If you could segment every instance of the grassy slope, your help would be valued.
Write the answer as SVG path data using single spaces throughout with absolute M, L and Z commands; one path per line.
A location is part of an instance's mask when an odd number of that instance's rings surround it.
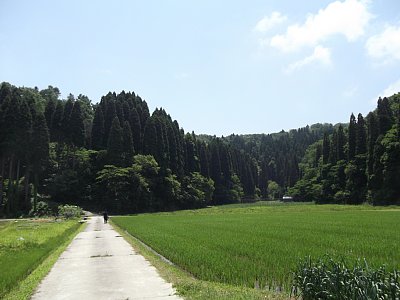
M 291 272 L 299 259 L 309 255 L 316 257 L 326 254 L 343 255 L 351 259 L 366 258 L 371 265 L 387 264 L 391 268 L 400 268 L 400 225 L 398 221 L 400 214 L 399 208 L 375 208 L 368 206 L 347 206 L 327 205 L 323 206 L 307 205 L 236 205 L 194 211 L 154 214 L 146 214 L 130 217 L 122 217 L 114 218 L 114 222 L 193 275 L 203 280 L 252 287 L 258 282 L 261 286 L 289 285 Z
M 0 263 L 2 270 L 0 273 L 0 297 L 3 297 L 8 292 L 13 289 L 40 265 L 55 249 L 59 249 L 60 245 L 75 235 L 80 225 L 77 221 L 57 222 L 46 220 L 21 220 L 10 222 L 5 226 L 0 226 Z M 36 275 L 37 279 L 34 283 L 38 284 L 41 278 Z M 35 285 L 30 284 L 31 292 Z M 46 272 L 42 273 L 42 278 Z M 13 292 L 14 296 L 18 294 Z

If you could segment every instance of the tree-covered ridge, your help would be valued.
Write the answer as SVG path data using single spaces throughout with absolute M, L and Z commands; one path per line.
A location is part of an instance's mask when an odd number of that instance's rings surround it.
M 340 203 L 359 204 L 367 201 L 376 205 L 387 204 L 398 204 L 400 200 L 400 187 L 399 183 L 400 169 L 400 94 L 396 94 L 388 98 L 378 99 L 377 108 L 364 118 L 361 113 L 356 116 L 352 113 L 347 127 L 340 126 L 331 134 L 326 133 L 322 139 L 309 147 L 300 165 L 303 176 L 291 190 L 292 195 L 299 200 L 313 200 L 320 203 Z
M 220 204 L 276 197 L 280 197 L 289 190 L 297 199 L 359 203 L 366 200 L 366 193 L 357 191 L 363 188 L 370 191 L 368 199 L 374 199 L 384 193 L 388 198 L 397 197 L 390 174 L 399 174 L 395 163 L 398 155 L 398 105 L 394 99 L 379 100 L 377 111 L 370 114 L 365 121 L 360 114 L 356 120 L 353 115 L 349 127 L 341 125 L 318 124 L 286 132 L 264 135 L 234 135 L 220 138 L 185 132 L 179 125 L 164 109 L 158 108 L 150 115 L 147 102 L 133 92 L 109 93 L 101 98 L 99 103 L 93 105 L 87 96 L 81 95 L 75 98 L 71 93 L 66 99 L 60 99 L 60 91 L 51 85 L 46 89 L 19 88 L 6 83 L 0 84 L 0 214 L 18 214 L 37 211 L 37 201 L 79 204 L 89 208 L 123 212 L 134 212 L 203 207 L 210 204 Z M 392 187 L 388 195 L 383 187 Z

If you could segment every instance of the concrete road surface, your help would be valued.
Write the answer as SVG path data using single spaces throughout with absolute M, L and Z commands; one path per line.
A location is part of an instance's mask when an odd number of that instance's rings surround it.
M 99 216 L 94 216 L 89 219 L 87 228 L 82 232 L 78 234 L 42 282 L 31 299 L 37 300 L 42 299 L 71 299 L 76 300 L 105 299 L 110 300 L 121 299 L 182 299 L 174 295 L 175 291 L 170 283 L 165 282 L 159 275 L 154 267 L 142 256 L 137 254 L 125 240 L 108 224 L 103 224 L 103 218 Z

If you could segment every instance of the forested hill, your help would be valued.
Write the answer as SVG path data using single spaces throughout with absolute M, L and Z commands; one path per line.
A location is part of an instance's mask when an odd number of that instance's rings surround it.
M 320 195 L 325 197 L 325 177 L 309 175 L 325 170 L 327 146 L 322 147 L 322 138 L 334 145 L 340 131 L 340 137 L 346 140 L 352 140 L 352 130 L 347 134 L 347 126 L 314 125 L 287 132 L 265 135 L 236 135 L 220 138 L 187 133 L 161 107 L 150 114 L 147 103 L 133 92 L 109 93 L 101 98 L 100 103 L 92 104 L 90 99 L 83 95 L 75 97 L 71 94 L 65 99 L 60 99 L 60 90 L 51 86 L 42 90 L 35 88 L 17 87 L 1 82 L 0 89 L 0 215 L 38 214 L 51 203 L 72 203 L 95 209 L 107 209 L 111 211 L 128 213 L 202 207 L 209 205 L 255 200 L 265 198 L 280 197 L 289 189 L 299 199 L 312 200 L 308 196 Z M 392 106 L 386 131 L 379 130 L 377 138 L 387 141 L 386 132 L 397 132 L 395 110 Z M 305 194 L 300 183 L 312 177 L 312 193 Z M 314 165 L 310 166 L 308 158 L 313 154 L 313 148 L 316 155 Z M 343 145 L 344 156 L 353 148 L 351 142 L 350 147 Z M 351 157 L 343 162 L 346 167 L 355 160 Z M 376 153 L 384 157 L 386 152 L 379 148 Z M 388 169 L 383 161 L 382 173 Z M 326 200 L 338 199 L 335 195 Z M 333 159 L 328 159 L 333 169 Z M 358 158 L 360 146 L 356 146 Z M 309 186 L 304 187 L 308 192 Z
M 319 203 L 340 203 L 359 204 L 367 201 L 377 205 L 400 204 L 400 92 L 388 98 L 378 99 L 377 108 L 364 118 L 362 114 L 355 115 L 351 114 L 349 123 L 346 128 L 340 126 L 331 134 L 326 133 L 322 139 L 309 147 L 300 165 L 300 169 L 303 176 L 289 192 L 298 200 L 313 200 Z
M 237 135 L 233 134 L 227 137 L 222 137 L 221 140 L 234 152 L 240 155 L 248 157 L 248 160 L 253 162 L 253 166 L 256 174 L 255 191 L 256 196 L 264 199 L 269 198 L 280 198 L 288 188 L 294 185 L 301 176 L 299 164 L 303 157 L 307 148 L 312 144 L 321 139 L 325 133 L 332 133 L 335 127 L 330 124 L 316 124 L 287 132 L 283 131 L 271 134 L 257 134 Z M 208 143 L 212 141 L 215 137 L 201 135 L 197 138 Z M 244 177 L 240 176 L 242 182 L 247 181 L 244 173 Z M 254 194 L 249 194 L 250 198 L 254 198 Z

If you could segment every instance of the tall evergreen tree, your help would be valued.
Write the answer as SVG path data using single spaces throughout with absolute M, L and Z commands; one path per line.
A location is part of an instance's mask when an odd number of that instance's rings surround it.
M 196 142 L 193 138 L 193 136 L 189 133 L 188 132 L 185 136 L 186 154 L 186 171 L 189 173 L 195 172 L 199 172 L 200 171 L 200 167 L 196 146 Z
M 330 150 L 330 145 L 331 145 L 328 133 L 325 133 L 323 139 L 322 151 L 323 163 L 326 164 L 329 162 L 329 156 L 331 151 Z
M 48 129 L 51 131 L 53 122 L 53 116 L 56 109 L 57 102 L 54 100 L 49 100 L 46 106 L 44 115 L 45 115 L 46 120 Z
M 116 166 L 122 166 L 123 164 L 123 153 L 124 149 L 123 140 L 123 132 L 119 122 L 119 120 L 117 116 L 115 116 L 111 126 L 108 141 L 107 154 L 109 163 Z
M 125 166 L 129 166 L 131 165 L 133 161 L 134 149 L 132 138 L 132 134 L 130 126 L 128 121 L 125 121 L 123 125 L 123 153 Z
M 98 106 L 95 112 L 95 115 L 93 121 L 92 130 L 91 141 L 92 149 L 96 150 L 100 150 L 105 148 L 104 142 L 105 134 L 104 118 L 103 113 L 101 106 Z
M 56 108 L 52 119 L 52 125 L 50 133 L 50 140 L 53 142 L 61 142 L 63 133 L 62 128 L 62 123 L 64 112 L 64 105 L 63 101 L 59 100 L 58 100 L 56 104 Z
M 83 147 L 85 142 L 85 127 L 83 121 L 83 117 L 81 109 L 80 102 L 76 101 L 74 104 L 70 117 L 70 125 L 69 123 L 71 141 L 74 146 L 79 147 Z
M 157 131 L 155 122 L 155 118 L 151 117 L 147 122 L 144 130 L 143 145 L 144 154 L 148 154 L 153 155 L 157 160 L 158 153 L 158 149 L 159 141 L 157 140 L 158 136 L 157 135 Z
M 336 130 L 335 130 L 332 135 L 330 150 L 329 158 L 329 162 L 333 164 L 336 164 L 338 155 L 338 135 Z
M 203 176 L 207 178 L 211 177 L 210 176 L 210 162 L 209 151 L 206 144 L 201 142 L 199 147 L 200 149 L 200 167 L 201 167 L 200 171 Z
M 115 101 L 111 99 L 108 99 L 105 103 L 105 112 L 103 109 L 104 115 L 104 122 L 105 134 L 104 143 L 108 145 L 108 140 L 111 127 L 114 120 L 117 115 L 116 112 Z M 110 92 L 109 95 L 111 95 Z
M 179 167 L 177 166 L 179 165 L 178 160 L 178 146 L 177 137 L 175 136 L 175 132 L 173 126 L 174 126 L 172 122 L 168 121 L 166 128 L 167 140 L 168 140 L 169 158 L 170 158 L 169 165 L 170 168 L 174 174 L 179 174 L 178 171 Z
M 383 99 L 379 98 L 378 100 L 377 113 L 379 128 L 379 134 L 380 134 L 384 135 L 392 126 L 392 115 L 389 102 L 387 98 L 385 96 Z
M 356 142 L 357 126 L 355 117 L 353 113 L 352 112 L 350 119 L 348 130 L 348 160 L 350 161 L 354 159 L 356 152 Z
M 374 150 L 376 141 L 379 135 L 379 129 L 375 114 L 376 113 L 370 112 L 367 116 L 367 121 L 368 127 L 367 125 L 368 130 L 367 137 L 367 173 L 370 181 L 370 177 L 373 173 L 374 157 Z
M 33 124 L 32 143 L 31 147 L 32 155 L 33 168 L 34 180 L 34 195 L 33 210 L 36 211 L 37 199 L 39 184 L 39 176 L 42 171 L 44 167 L 47 163 L 49 155 L 49 135 L 45 117 L 44 115 L 39 113 L 35 117 Z
M 68 100 L 65 103 L 63 116 L 61 130 L 62 128 L 63 136 L 63 141 L 68 144 L 71 144 L 72 142 L 71 130 L 70 123 L 71 114 L 73 109 L 74 104 L 72 98 L 73 100 L 73 96 L 71 93 Z
M 60 92 L 58 88 L 50 85 L 49 84 L 48 88 L 44 89 L 39 92 L 42 97 L 48 102 L 52 101 L 55 103 L 58 99 L 60 95 Z M 45 114 L 46 120 L 46 121 L 48 120 L 46 115 Z
M 363 117 L 361 113 L 359 113 L 358 116 L 357 124 L 356 129 L 356 155 L 364 154 L 367 152 L 366 137 L 366 133 L 365 122 Z
M 345 143 L 345 137 L 343 127 L 342 125 L 339 125 L 337 133 L 337 159 L 338 161 L 346 159 L 345 158 L 345 149 L 344 151 Z
M 134 107 L 130 110 L 129 115 L 129 120 L 132 132 L 132 135 L 134 147 L 137 152 L 142 152 L 142 128 L 139 115 L 137 111 Z

